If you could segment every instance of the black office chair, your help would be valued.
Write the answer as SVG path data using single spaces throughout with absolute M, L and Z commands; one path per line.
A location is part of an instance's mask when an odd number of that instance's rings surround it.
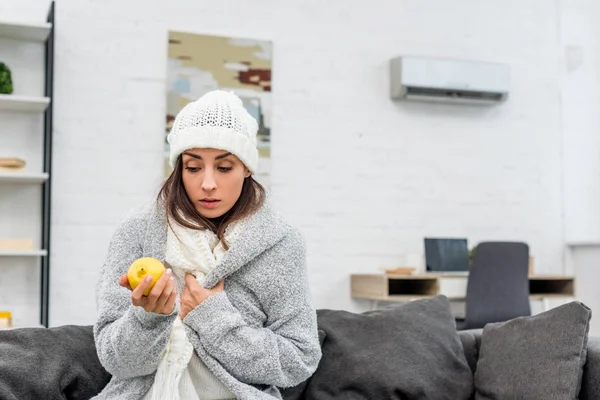
M 529 267 L 529 248 L 527 244 L 514 242 L 482 242 L 475 247 L 473 262 L 470 268 L 467 286 L 465 320 L 457 320 L 457 330 L 482 329 L 487 323 L 502 322 L 518 317 L 531 315 L 528 271 Z

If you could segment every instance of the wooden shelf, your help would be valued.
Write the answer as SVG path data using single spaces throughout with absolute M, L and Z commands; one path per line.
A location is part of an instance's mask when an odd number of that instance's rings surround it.
M 38 173 L 10 172 L 0 172 L 0 183 L 10 183 L 33 184 L 39 184 L 46 181 L 49 176 L 47 173 Z
M 567 245 L 571 247 L 600 247 L 600 240 L 591 240 L 589 241 L 579 241 L 567 242 Z
M 464 300 L 466 296 L 466 291 L 468 275 L 451 275 L 429 274 L 399 275 L 369 274 L 351 274 L 351 297 L 379 301 L 401 302 L 430 297 L 442 294 L 452 300 Z M 574 276 L 546 275 L 534 275 L 529 277 L 529 284 L 530 298 L 534 299 L 561 298 L 570 298 L 575 297 L 575 280 Z
M 47 255 L 47 251 L 45 250 L 0 250 L 0 257 L 34 257 L 45 256 Z
M 44 112 L 50 103 L 50 99 L 46 97 L 39 97 L 15 95 L 11 94 L 11 95 L 0 94 L 0 111 L 8 111 L 31 112 Z
M 40 42 L 46 41 L 52 27 L 51 23 L 34 23 L 11 21 L 0 20 L 0 38 L 6 38 L 10 39 Z

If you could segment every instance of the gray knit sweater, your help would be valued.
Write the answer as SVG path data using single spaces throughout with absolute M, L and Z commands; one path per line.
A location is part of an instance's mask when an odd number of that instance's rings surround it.
M 222 278 L 226 284 L 224 292 L 210 297 L 187 315 L 184 321 L 189 339 L 200 359 L 239 399 L 281 399 L 279 388 L 294 386 L 309 378 L 316 369 L 321 357 L 316 321 L 316 314 L 311 302 L 306 274 L 304 241 L 298 232 L 287 224 L 266 204 L 249 219 L 218 266 L 207 276 L 204 287 L 212 287 Z M 152 385 L 162 352 L 169 339 L 172 324 L 179 310 L 167 315 L 146 312 L 143 308 L 132 306 L 130 291 L 117 285 L 119 277 L 125 274 L 130 264 L 139 257 L 154 257 L 164 262 L 167 230 L 164 207 L 158 203 L 153 203 L 132 213 L 120 223 L 111 241 L 97 288 L 98 319 L 94 327 L 95 342 L 101 363 L 113 376 L 110 382 L 95 399 L 126 400 L 142 399 Z

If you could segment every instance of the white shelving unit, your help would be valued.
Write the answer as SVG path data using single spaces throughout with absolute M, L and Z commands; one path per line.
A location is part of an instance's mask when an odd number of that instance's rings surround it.
M 47 256 L 47 251 L 45 250 L 0 250 L 0 257 L 34 257 Z
M 35 173 L 13 172 L 0 172 L 0 183 L 8 183 L 31 184 L 39 184 L 47 181 L 49 177 L 48 173 Z
M 50 99 L 46 97 L 37 97 L 14 95 L 8 95 L 0 94 L 0 110 L 5 111 L 35 112 L 44 112 L 50 103 Z
M 13 317 L 13 324 L 48 327 L 49 323 L 50 241 L 51 208 L 53 109 L 54 45 L 55 37 L 55 1 L 51 1 L 46 22 L 9 21 L 0 18 L 0 36 L 2 47 L 9 49 L 0 57 L 12 70 L 13 81 L 16 85 L 13 93 L 0 95 L 0 157 L 18 157 L 19 149 L 26 152 L 27 165 L 23 171 L 0 171 L 0 200 L 8 200 L 7 206 L 2 208 L 10 215 L 1 215 L 3 230 L 0 236 L 11 236 L 13 224 L 18 224 L 18 234 L 38 242 L 33 249 L 22 250 L 17 248 L 0 250 L 0 273 L 6 273 L 5 286 L 10 281 L 11 273 L 16 277 L 15 268 L 40 264 L 39 325 L 32 321 L 28 302 L 13 296 L 4 296 L 0 308 L 20 310 Z M 21 131 L 35 126 L 42 121 L 43 129 L 39 134 L 40 142 L 36 138 L 37 132 Z M 44 63 L 38 64 L 34 54 L 28 49 L 35 49 L 38 43 Z M 37 143 L 41 144 L 39 159 L 35 161 Z M 15 206 L 20 207 L 14 219 L 10 214 Z M 9 293 L 18 294 L 18 290 L 3 286 Z M 42 74 L 43 79 L 25 75 L 33 73 Z M 16 46 L 26 46 L 27 51 L 22 51 Z M 40 241 L 34 240 L 39 233 Z M 35 232 L 38 225 L 41 232 Z M 37 71 L 38 65 L 44 68 Z M 8 267 L 3 272 L 3 265 Z
M 39 325 L 25 325 L 21 326 L 21 325 L 14 326 L 10 328 L 0 328 L 0 331 L 5 330 L 12 330 L 26 328 L 47 328 L 43 325 Z
M 47 39 L 52 27 L 51 23 L 37 23 L 21 22 L 0 20 L 0 37 L 17 40 L 21 40 L 43 42 Z

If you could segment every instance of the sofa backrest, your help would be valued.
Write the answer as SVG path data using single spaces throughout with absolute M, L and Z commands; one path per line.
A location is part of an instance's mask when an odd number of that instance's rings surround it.
M 474 373 L 476 369 L 476 366 L 479 354 L 479 349 L 481 344 L 481 340 L 482 330 L 479 329 L 475 330 L 467 330 L 458 332 L 462 343 L 466 359 L 472 372 Z
M 581 400 L 596 400 L 600 399 L 600 337 L 592 337 L 588 337 L 588 347 L 586 365 L 585 363 L 582 385 L 579 398 Z M 482 334 L 482 330 L 467 330 L 465 331 L 459 331 L 459 336 L 463 345 L 464 353 L 470 368 L 475 373 L 477 363 L 479 356 L 479 351 L 481 344 Z

